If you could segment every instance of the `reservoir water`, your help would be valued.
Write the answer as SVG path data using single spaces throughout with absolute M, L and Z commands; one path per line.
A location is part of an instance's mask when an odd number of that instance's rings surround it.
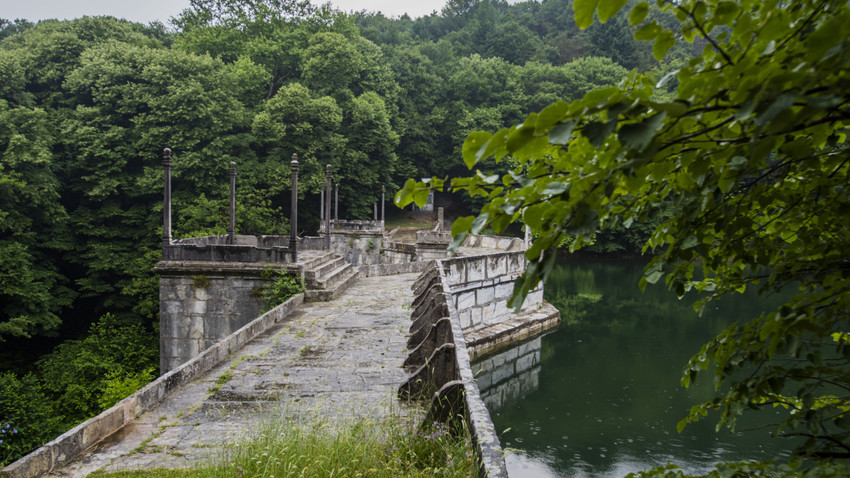
M 677 434 L 676 426 L 693 405 L 712 397 L 710 374 L 686 391 L 678 384 L 685 364 L 700 346 L 732 322 L 755 317 L 764 310 L 775 308 L 780 298 L 761 298 L 753 294 L 738 295 L 714 304 L 700 318 L 693 309 L 693 297 L 680 300 L 663 286 L 650 286 L 642 293 L 637 285 L 645 264 L 638 262 L 610 262 L 566 258 L 560 261 L 545 286 L 546 299 L 561 310 L 562 324 L 558 330 L 475 363 L 480 388 L 504 447 L 511 450 L 506 459 L 510 477 L 617 477 L 671 462 L 692 473 L 707 472 L 719 461 L 758 459 L 787 455 L 792 443 L 769 436 L 769 429 L 732 433 L 725 429 L 715 432 L 716 416 L 711 416 Z M 758 424 L 745 422 L 737 428 L 756 428 Z

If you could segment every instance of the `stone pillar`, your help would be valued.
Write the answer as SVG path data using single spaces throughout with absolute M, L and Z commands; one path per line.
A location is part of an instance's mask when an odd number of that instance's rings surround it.
M 525 234 L 524 241 L 525 245 L 525 249 L 528 250 L 530 246 L 531 236 L 531 231 L 530 226 L 526 225 L 525 224 L 524 230 Z
M 331 209 L 330 211 L 331 204 L 330 197 L 330 193 L 332 189 L 332 167 L 329 163 L 326 167 L 326 182 L 328 195 L 328 199 L 325 205 L 326 208 L 325 213 L 326 244 L 326 248 L 330 251 L 330 221 Z
M 378 212 L 377 214 L 378 206 L 376 201 L 374 204 L 373 202 L 373 221 L 377 221 L 378 217 Z
M 324 183 L 322 183 L 320 193 L 320 225 L 324 224 L 325 216 L 324 214 L 325 210 L 325 205 L 324 201 L 325 197 L 325 187 Z
M 235 162 L 230 162 L 230 210 L 228 236 L 228 244 L 235 244 L 235 230 L 236 198 L 236 179 L 237 171 Z
M 298 188 L 298 175 L 299 167 L 297 154 L 293 154 L 291 162 L 291 195 L 290 240 L 289 246 L 293 253 L 297 253 L 297 230 L 298 226 L 297 215 L 297 204 L 298 196 L 297 192 Z
M 164 194 L 163 217 L 163 231 L 162 242 L 164 246 L 171 245 L 172 240 L 171 229 L 171 179 L 172 153 L 169 148 L 163 148 L 162 164 L 164 168 Z
M 444 215 L 444 211 L 443 207 L 439 207 L 437 210 L 437 229 L 435 229 L 439 232 L 443 232 Z
M 335 223 L 338 223 L 338 197 L 339 183 L 336 183 L 335 188 L 335 202 L 334 215 L 334 219 Z
M 384 223 L 385 219 L 385 196 L 386 190 L 385 186 L 382 186 L 381 207 L 381 220 L 382 224 Z

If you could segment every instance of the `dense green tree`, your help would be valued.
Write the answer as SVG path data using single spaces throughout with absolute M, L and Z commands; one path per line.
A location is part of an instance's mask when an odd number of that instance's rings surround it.
M 0 425 L 3 431 L 0 435 L 0 466 L 5 466 L 21 456 L 37 448 L 46 442 L 54 438 L 64 430 L 62 426 L 63 417 L 57 414 L 50 399 L 42 390 L 41 384 L 33 374 L 27 374 L 19 378 L 15 373 L 5 372 L 0 374 Z
M 56 400 L 55 410 L 68 421 L 67 426 L 94 415 L 114 404 L 102 399 L 105 395 L 112 396 L 110 387 L 114 388 L 121 382 L 142 385 L 151 380 L 158 365 L 158 352 L 155 339 L 140 326 L 123 323 L 111 314 L 106 314 L 91 326 L 85 338 L 65 342 L 39 361 L 38 365 L 42 380 L 41 389 Z M 146 376 L 146 380 L 139 380 L 139 374 Z M 136 390 L 130 390 L 125 396 Z
M 270 169 L 266 173 L 279 176 L 277 191 L 282 192 L 284 187 L 288 190 L 285 178 L 289 171 L 289 161 L 293 153 L 298 154 L 300 166 L 299 187 L 303 191 L 317 191 L 325 179 L 325 166 L 330 159 L 338 157 L 342 154 L 346 141 L 340 132 L 343 116 L 342 109 L 331 96 L 315 97 L 308 88 L 298 83 L 292 83 L 281 88 L 274 97 L 265 103 L 263 110 L 256 115 L 253 121 L 253 132 L 257 139 L 267 145 L 266 162 L 268 163 L 277 158 L 278 166 Z
M 67 215 L 60 202 L 59 190 L 60 186 L 55 174 L 57 166 L 51 153 L 54 137 L 46 112 L 22 107 L 10 107 L 4 100 L 0 100 L 0 172 L 0 255 L 3 259 L 0 263 L 0 342 L 9 336 L 28 337 L 35 335 L 55 335 L 61 323 L 60 313 L 71 304 L 73 296 L 66 279 L 57 268 L 57 257 L 65 247 Z
M 251 161 L 246 133 L 251 115 L 238 100 L 244 88 L 263 88 L 266 76 L 251 69 L 251 65 L 238 63 L 226 66 L 220 61 L 175 50 L 146 48 L 124 43 L 109 43 L 84 52 L 80 67 L 68 75 L 65 85 L 78 105 L 63 125 L 63 149 L 68 158 L 63 171 L 67 192 L 64 197 L 76 235 L 72 260 L 88 271 L 78 282 L 84 292 L 101 297 L 100 306 L 127 310 L 135 299 L 122 294 L 132 279 L 125 268 L 132 264 L 140 246 L 156 244 L 159 236 L 161 201 L 161 168 L 159 151 L 168 144 L 175 150 L 174 181 L 175 210 L 201 193 L 226 196 L 229 162 Z
M 480 175 L 445 183 L 435 178 L 427 184 L 410 180 L 397 197 L 398 204 L 423 200 L 429 187 L 463 189 L 488 200 L 478 216 L 457 220 L 453 229 L 456 242 L 488 225 L 498 232 L 514 221 L 522 221 L 536 232 L 527 270 L 517 283 L 513 305 L 520 305 L 527 291 L 551 270 L 557 245 L 566 234 L 576 237 L 572 247 L 577 250 L 599 231 L 644 221 L 672 202 L 677 212 L 658 226 L 644 248 L 654 252 L 641 285 L 662 280 L 678 295 L 700 290 L 709 299 L 755 286 L 764 294 L 795 283 L 801 292 L 777 310 L 725 330 L 690 360 L 682 381 L 685 387 L 712 364 L 717 396 L 694 407 L 679 427 L 717 411 L 718 425 L 733 428 L 743 410 L 785 409 L 783 417 L 773 425 L 773 435 L 806 437 L 794 456 L 813 460 L 804 465 L 795 458 L 789 465 L 727 464 L 711 476 L 763 476 L 769 472 L 790 474 L 801 466 L 815 470 L 805 476 L 846 476 L 850 444 L 848 421 L 850 378 L 850 286 L 847 212 L 850 208 L 850 149 L 846 149 L 846 129 L 850 114 L 850 9 L 844 1 L 740 2 L 666 1 L 661 4 L 680 21 L 673 31 L 647 15 L 650 5 L 641 2 L 631 9 L 629 21 L 638 27 L 636 39 L 653 41 L 653 55 L 661 59 L 679 36 L 689 42 L 701 36 L 708 44 L 701 55 L 674 72 L 679 82 L 673 100 L 655 98 L 657 79 L 634 73 L 618 86 L 597 90 L 572 103 L 559 102 L 529 116 L 521 125 L 494 133 L 472 133 L 463 145 L 463 159 L 471 169 L 493 154 L 498 161 L 509 155 L 519 165 L 503 177 Z M 611 19 L 624 2 L 577 2 L 575 21 L 582 28 Z M 651 474 L 682 476 L 677 470 L 655 470 Z M 703 267 L 703 279 L 694 274 L 698 264 Z

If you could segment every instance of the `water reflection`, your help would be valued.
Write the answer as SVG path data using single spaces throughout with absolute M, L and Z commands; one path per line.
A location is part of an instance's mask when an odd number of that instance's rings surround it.
M 767 304 L 752 297 L 739 296 L 718 304 L 702 317 L 696 315 L 689 300 L 680 300 L 661 287 L 640 292 L 637 286 L 643 264 L 570 261 L 557 267 L 546 286 L 547 299 L 561 310 L 563 322 L 560 330 L 479 362 L 472 367 L 481 370 L 478 383 L 498 431 L 511 429 L 500 436 L 504 447 L 523 450 L 509 455 L 507 461 L 511 477 L 617 477 L 672 461 L 691 473 L 708 472 L 719 460 L 762 459 L 787 453 L 789 443 L 769 438 L 767 430 L 736 435 L 724 431 L 714 432 L 715 417 L 687 427 L 682 434 L 676 433 L 676 425 L 692 405 L 711 397 L 711 382 L 707 379 L 686 391 L 678 385 L 683 365 L 699 346 L 735 320 L 754 317 L 777 302 Z M 755 421 L 741 427 L 759 425 Z

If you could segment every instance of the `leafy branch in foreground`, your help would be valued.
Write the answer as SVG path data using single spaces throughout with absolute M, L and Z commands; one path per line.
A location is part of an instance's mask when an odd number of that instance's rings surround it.
M 694 407 L 679 428 L 718 410 L 719 425 L 733 429 L 745 409 L 781 408 L 785 411 L 773 434 L 808 438 L 794 453 L 817 460 L 819 468 L 828 460 L 850 458 L 850 342 L 843 339 L 850 330 L 850 235 L 848 182 L 850 178 L 850 152 L 847 148 L 847 122 L 850 117 L 850 8 L 844 1 L 660 1 L 660 8 L 674 12 L 680 24 L 676 32 L 646 18 L 648 3 L 634 5 L 629 18 L 639 40 L 653 41 L 653 53 L 660 60 L 678 37 L 692 43 L 697 36 L 709 42 L 703 52 L 677 71 L 678 87 L 673 101 L 658 100 L 654 91 L 664 82 L 633 72 L 617 86 L 594 91 L 571 103 L 558 102 L 528 116 L 524 123 L 492 133 L 473 132 L 463 144 L 463 160 L 470 169 L 493 156 L 497 162 L 510 158 L 517 165 L 508 174 L 487 176 L 479 171 L 467 178 L 408 181 L 396 197 L 396 204 L 422 203 L 429 189 L 465 190 L 488 201 L 477 216 L 458 219 L 452 229 L 456 243 L 488 226 L 498 233 L 515 221 L 531 226 L 536 238 L 526 255 L 530 266 L 516 284 L 512 305 L 519 308 L 527 292 L 551 271 L 557 246 L 565 235 L 573 236 L 572 251 L 583 246 L 600 230 L 643 222 L 672 204 L 677 212 L 659 225 L 643 249 L 654 254 L 640 282 L 641 288 L 662 279 L 679 297 L 692 289 L 705 295 L 698 307 L 721 295 L 757 285 L 764 294 L 795 284 L 801 292 L 775 311 L 723 331 L 688 362 L 682 381 L 685 387 L 713 364 L 716 397 Z M 582 28 L 592 23 L 594 11 L 603 23 L 626 2 L 575 2 L 576 20 Z M 693 271 L 701 265 L 704 275 L 697 279 Z

